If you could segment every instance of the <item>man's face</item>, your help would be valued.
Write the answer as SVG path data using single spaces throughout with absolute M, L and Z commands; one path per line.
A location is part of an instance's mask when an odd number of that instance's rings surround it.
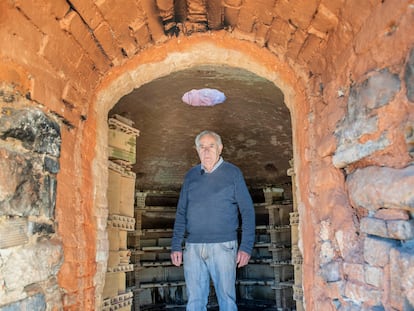
M 223 147 L 222 145 L 218 145 L 214 137 L 208 134 L 201 137 L 199 141 L 199 145 L 197 148 L 197 150 L 201 163 L 205 168 L 208 172 L 211 171 L 214 166 L 218 161 Z

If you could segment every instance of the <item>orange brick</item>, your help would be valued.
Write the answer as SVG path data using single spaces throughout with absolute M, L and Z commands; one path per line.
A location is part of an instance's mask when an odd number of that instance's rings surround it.
M 117 44 L 116 40 L 112 34 L 112 31 L 109 25 L 105 22 L 99 25 L 94 31 L 94 35 L 98 40 L 104 50 L 106 54 L 110 59 L 116 65 L 121 63 L 124 57 L 121 52 L 121 48 Z
M 142 11 L 146 13 L 144 14 L 135 16 L 133 20 L 137 19 L 141 21 L 146 20 L 148 27 L 151 36 L 155 42 L 159 42 L 165 40 L 166 38 L 162 24 L 159 21 L 159 14 L 154 1 L 141 1 L 142 9 L 136 11 Z M 129 26 L 133 23 L 131 22 Z
M 240 9 L 237 26 L 241 31 L 249 33 L 253 31 L 253 26 L 255 22 L 256 17 L 254 16 L 252 11 L 248 8 L 245 8 L 244 6 Z
M 116 37 L 116 41 L 124 50 L 127 55 L 130 56 L 134 55 L 137 52 L 138 48 L 134 39 L 130 34 L 130 30 L 129 27 L 135 20 L 140 18 L 141 13 L 136 6 L 131 8 L 131 2 L 127 0 L 105 0 L 99 2 L 98 8 L 102 13 L 105 19 L 112 25 L 112 29 Z M 122 15 L 122 19 L 118 18 Z
M 304 43 L 299 55 L 299 58 L 307 63 L 313 58 L 316 53 L 320 51 L 320 48 L 322 40 L 319 38 L 313 35 L 309 35 Z
M 296 60 L 302 47 L 308 35 L 303 31 L 299 29 L 293 34 L 292 39 L 288 43 L 288 48 L 286 54 L 289 57 Z
M 317 9 L 319 1 L 315 0 L 280 0 L 276 2 L 274 10 L 275 14 L 280 17 L 284 17 L 288 16 L 292 23 L 303 30 L 307 29 Z
M 262 23 L 269 25 L 272 23 L 273 17 L 273 10 L 275 3 L 275 1 L 263 0 L 248 0 L 243 3 L 242 9 L 249 11 Z
M 237 23 L 239 14 L 239 8 L 235 8 L 229 7 L 226 6 L 224 10 L 224 24 L 229 25 L 234 27 Z
M 288 22 L 283 20 L 279 18 L 275 18 L 272 25 L 269 35 L 269 44 L 272 45 L 279 45 L 285 48 L 287 47 L 287 43 L 290 41 L 291 37 L 295 30 Z
M 15 2 L 17 7 L 21 9 L 33 22 L 41 28 L 49 22 L 44 16 L 56 17 L 57 19 L 61 19 L 70 9 L 68 2 L 64 0 L 56 0 L 52 1 L 44 0 L 35 0 L 31 1 L 17 0 Z M 52 21 L 56 18 L 51 18 Z
M 11 7 L 2 7 L 1 17 L 2 19 L 2 24 L 0 28 L 0 34 L 2 41 L 1 53 L 3 57 L 5 56 L 11 59 L 16 59 L 23 60 L 23 63 L 32 64 L 36 64 L 38 58 L 37 53 L 42 46 L 43 36 L 41 32 L 26 18 L 18 11 Z M 13 24 L 18 24 L 18 27 L 13 27 Z
M 75 7 L 76 10 L 82 17 L 89 26 L 93 30 L 100 25 L 103 21 L 103 19 L 102 15 L 99 11 L 94 2 L 95 1 L 75 0 L 71 0 L 71 4 Z
M 64 29 L 71 33 L 79 44 L 83 47 L 90 57 L 94 59 L 94 64 L 99 71 L 104 72 L 109 69 L 109 62 L 106 57 L 98 47 L 97 42 L 93 38 L 90 33 L 87 27 L 76 12 L 72 11 L 60 22 Z
M 341 11 L 342 13 L 341 15 L 344 21 L 350 25 L 352 25 L 352 29 L 354 34 L 358 32 L 363 24 L 367 18 L 371 14 L 373 7 L 371 1 L 364 1 L 362 2 L 358 0 L 349 0 L 344 3 Z
M 63 115 L 62 103 L 58 95 L 61 91 L 64 85 L 63 81 L 54 77 L 53 73 L 45 70 L 37 69 L 31 69 L 32 80 L 30 92 L 31 94 L 31 98 L 41 104 L 42 104 L 61 115 Z
M 324 5 L 320 5 L 317 13 L 311 24 L 312 27 L 316 29 L 322 33 L 327 33 L 336 27 L 339 21 L 338 17 L 325 6 Z

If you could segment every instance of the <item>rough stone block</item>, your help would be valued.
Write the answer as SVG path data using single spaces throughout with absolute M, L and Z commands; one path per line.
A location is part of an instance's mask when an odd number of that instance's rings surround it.
M 366 262 L 372 266 L 380 267 L 384 267 L 385 265 L 389 263 L 389 256 L 391 248 L 396 246 L 398 242 L 391 240 L 382 238 L 372 237 L 366 237 L 364 244 L 364 258 Z
M 46 281 L 49 277 L 56 276 L 60 268 L 63 258 L 63 253 L 62 246 L 59 244 L 49 240 L 45 240 L 34 245 L 30 245 L 22 248 L 14 252 L 8 252 L 5 250 L 0 250 L 0 256 L 2 259 L 3 264 L 0 268 L 0 274 L 4 276 L 4 285 L 7 290 L 21 290 L 30 284 Z
M 369 217 L 365 217 L 361 219 L 360 226 L 361 231 L 365 233 L 382 237 L 388 237 L 386 222 L 383 220 Z
M 376 72 L 361 84 L 357 89 L 355 101 L 356 107 L 364 112 L 368 112 L 372 109 L 376 109 L 384 106 L 388 104 L 396 95 L 400 90 L 401 86 L 401 82 L 397 74 L 393 74 L 388 71 L 388 69 L 386 69 Z M 368 110 L 363 109 L 363 104 Z
M 362 207 L 371 210 L 377 210 L 381 208 L 392 208 L 401 209 L 414 208 L 414 192 L 412 191 L 414 183 L 414 166 L 409 166 L 402 169 L 396 169 L 384 167 L 376 167 L 372 166 L 357 170 L 353 173 L 349 175 L 346 181 L 352 205 L 356 207 Z
M 413 288 L 414 280 L 413 272 L 414 262 L 414 249 L 412 246 L 398 247 L 391 249 L 390 256 L 390 288 L 391 292 L 390 297 L 391 303 L 394 308 L 402 310 L 413 310 L 414 302 Z M 403 309 L 404 304 L 407 308 Z
M 56 180 L 48 175 L 44 175 L 42 162 L 40 158 L 34 158 L 30 159 L 26 154 L 21 154 L 0 148 L 0 180 L 5 181 L 0 184 L 0 216 L 4 215 L 27 216 L 31 215 L 36 216 L 44 215 L 47 217 L 52 217 L 54 212 L 56 189 Z
M 341 272 L 341 266 L 339 262 L 335 261 L 331 261 L 321 267 L 321 274 L 325 281 L 328 282 L 336 282 L 341 280 L 342 279 Z
M 402 240 L 409 240 L 414 238 L 414 220 L 405 221 L 403 220 L 393 220 L 391 221 L 387 221 L 387 225 L 389 237 L 392 238 Z
M 345 286 L 345 296 L 349 298 L 354 302 L 359 303 L 366 303 L 372 305 L 381 305 L 382 292 L 381 291 L 365 285 L 359 283 L 347 282 Z
M 0 119 L 0 137 L 5 140 L 8 138 L 19 140 L 25 148 L 41 154 L 45 153 L 58 158 L 60 154 L 61 138 L 59 125 L 54 121 L 47 117 L 42 111 L 35 109 L 16 109 L 8 107 L 2 107 L 2 116 Z
M 377 129 L 377 116 L 374 110 L 386 105 L 393 100 L 397 93 L 400 91 L 401 85 L 398 75 L 392 74 L 386 69 L 372 73 L 372 75 L 363 82 L 351 88 L 347 104 L 348 108 L 347 115 L 340 123 L 335 133 L 338 139 L 338 146 L 335 154 L 333 158 L 333 162 L 336 167 L 344 167 L 368 156 L 379 150 L 383 149 L 389 145 L 389 143 L 384 133 L 377 139 L 361 144 L 358 140 L 365 134 L 374 133 Z
M 335 256 L 335 250 L 331 242 L 330 241 L 326 241 L 322 243 L 319 258 L 320 256 L 321 263 L 328 263 L 332 261 L 330 260 L 333 260 Z
M 28 297 L 28 298 L 14 302 L 10 304 L 2 306 L 0 306 L 0 311 L 8 311 L 29 310 L 46 310 L 46 303 L 45 296 L 42 294 L 36 294 L 36 295 Z
M 406 87 L 406 95 L 410 102 L 414 103 L 414 49 L 412 49 L 409 56 L 405 69 L 405 73 L 404 80 Z
M 383 283 L 384 275 L 383 269 L 377 267 L 365 266 L 365 280 L 367 284 L 374 286 L 380 289 L 384 288 L 383 287 Z
M 344 263 L 343 266 L 343 272 L 345 276 L 346 279 L 362 283 L 364 280 L 364 267 L 362 264 L 348 263 Z
M 405 210 L 387 209 L 380 209 L 375 213 L 374 217 L 378 219 L 389 220 L 408 220 L 410 216 L 409 217 L 409 213 Z

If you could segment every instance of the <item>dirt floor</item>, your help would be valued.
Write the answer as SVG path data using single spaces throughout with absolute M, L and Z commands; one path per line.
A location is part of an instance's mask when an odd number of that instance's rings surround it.
M 258 304 L 249 303 L 247 304 L 239 304 L 238 307 L 238 311 L 294 311 L 294 309 L 280 308 L 276 308 L 278 307 L 274 306 L 263 304 L 258 303 Z M 139 309 L 142 311 L 186 311 L 185 305 L 181 306 L 173 305 L 159 305 L 157 306 L 148 306 L 144 309 Z M 207 310 L 210 311 L 219 311 L 219 307 L 217 306 L 209 306 Z

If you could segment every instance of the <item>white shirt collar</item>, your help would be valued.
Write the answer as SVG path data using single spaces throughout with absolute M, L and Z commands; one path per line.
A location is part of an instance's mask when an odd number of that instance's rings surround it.
M 222 157 L 220 155 L 219 159 L 212 169 L 211 172 L 207 172 L 207 171 L 201 163 L 201 167 L 203 171 L 204 170 L 205 173 L 211 173 L 217 169 L 223 162 L 224 161 Z

